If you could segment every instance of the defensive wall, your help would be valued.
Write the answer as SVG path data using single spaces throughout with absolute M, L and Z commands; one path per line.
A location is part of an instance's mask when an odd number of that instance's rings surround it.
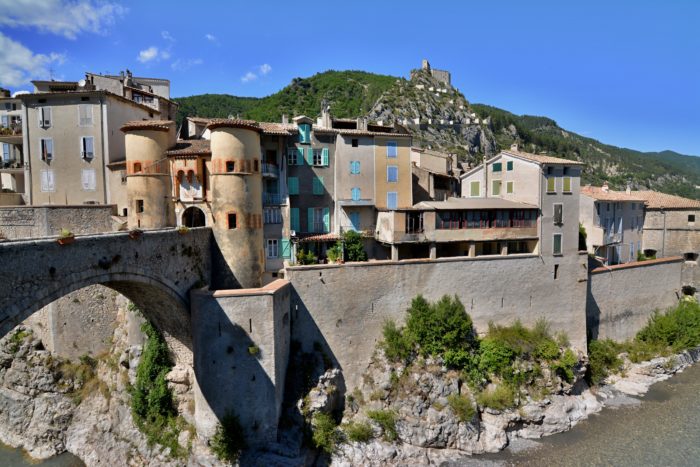
M 293 287 L 290 301 L 292 317 L 292 339 L 299 341 L 304 351 L 311 352 L 316 341 L 343 372 L 347 390 L 352 391 L 359 383 L 378 341 L 382 338 L 382 324 L 389 319 L 402 324 L 411 301 L 419 293 L 429 300 L 437 300 L 446 294 L 459 296 L 479 333 L 487 331 L 489 322 L 511 324 L 518 319 L 525 325 L 531 326 L 544 317 L 551 325 L 553 331 L 565 331 L 574 347 L 586 351 L 585 301 L 586 297 L 586 256 L 578 254 L 561 258 L 556 275 L 538 255 L 512 255 L 500 257 L 446 258 L 431 260 L 382 261 L 339 265 L 300 266 L 287 268 L 287 276 Z
M 636 262 L 607 267 L 597 267 L 590 272 L 589 283 L 586 306 L 587 325 L 589 336 L 594 339 L 611 339 L 617 341 L 622 341 L 633 338 L 640 329 L 644 327 L 655 310 L 663 311 L 677 303 L 682 294 L 684 262 L 682 257 L 673 257 L 640 262 Z
M 62 229 L 66 229 L 76 234 L 93 234 L 103 232 L 112 231 L 114 222 L 112 216 L 116 214 L 116 205 L 77 205 L 75 206 L 0 206 L 0 234 L 8 239 L 35 238 L 59 235 Z

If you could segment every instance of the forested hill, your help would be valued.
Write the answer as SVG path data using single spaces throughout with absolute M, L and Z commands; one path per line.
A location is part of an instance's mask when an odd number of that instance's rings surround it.
M 279 92 L 263 98 L 240 97 L 222 94 L 207 94 L 174 99 L 179 103 L 178 124 L 187 116 L 214 117 L 236 116 L 263 121 L 280 121 L 282 115 L 305 115 L 314 118 L 319 114 L 322 100 L 328 100 L 334 117 L 347 118 L 361 116 L 388 121 L 418 118 L 425 120 L 464 121 L 472 115 L 470 123 L 457 129 L 426 127 L 412 129 L 415 144 L 458 153 L 464 159 L 474 163 L 516 142 L 523 150 L 579 160 L 587 163 L 583 178 L 584 183 L 600 184 L 607 180 L 613 188 L 622 189 L 629 180 L 635 188 L 648 188 L 692 198 L 700 199 L 700 163 L 700 158 L 668 151 L 647 153 L 608 145 L 563 129 L 553 120 L 546 117 L 513 114 L 498 108 L 482 104 L 470 104 L 460 91 L 449 86 L 445 93 L 439 94 L 429 91 L 434 87 L 445 87 L 427 73 L 417 72 L 411 80 L 359 71 L 326 71 L 307 78 L 296 78 Z

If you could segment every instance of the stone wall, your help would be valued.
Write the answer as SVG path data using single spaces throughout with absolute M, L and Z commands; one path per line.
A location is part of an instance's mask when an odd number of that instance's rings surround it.
M 79 205 L 77 206 L 18 206 L 0 207 L 0 232 L 6 239 L 39 238 L 59 235 L 62 229 L 67 229 L 76 234 L 91 234 L 112 231 L 113 227 L 112 215 L 116 214 L 116 207 L 112 205 Z
M 587 324 L 591 338 L 600 339 L 610 338 L 619 342 L 632 338 L 647 323 L 648 319 L 656 309 L 663 310 L 676 304 L 681 294 L 681 280 L 683 264 L 682 258 L 674 257 L 593 269 L 590 275 L 586 308 Z
M 280 415 L 290 345 L 289 300 L 290 289 L 286 280 L 278 280 L 262 288 L 254 289 L 222 290 L 214 292 L 199 290 L 191 293 L 192 325 L 196 380 L 195 389 L 195 416 L 197 431 L 200 436 L 212 436 L 219 421 L 229 410 L 237 415 L 250 443 L 259 444 L 276 441 L 278 420 Z
M 489 321 L 501 324 L 510 324 L 518 319 L 529 327 L 541 318 L 548 319 L 553 331 L 566 331 L 573 346 L 586 349 L 585 314 L 586 272 L 584 255 L 575 254 L 561 257 L 556 274 L 541 257 L 533 255 L 517 255 L 500 257 L 448 258 L 428 260 L 387 261 L 338 265 L 300 266 L 287 269 L 287 276 L 293 287 L 291 301 L 292 323 L 292 338 L 300 342 L 304 351 L 312 351 L 315 342 L 321 344 L 324 350 L 343 371 L 347 390 L 352 391 L 359 383 L 377 343 L 382 337 L 382 325 L 388 318 L 402 324 L 411 299 L 420 293 L 430 300 L 435 300 L 446 294 L 458 296 L 473 320 L 478 332 L 486 332 Z
M 700 254 L 700 210 L 689 209 L 667 210 L 663 211 L 655 209 L 651 209 L 646 212 L 644 222 L 643 241 L 643 249 L 652 249 L 656 251 L 657 257 L 683 255 L 687 253 Z M 694 216 L 695 221 L 689 222 L 689 216 Z

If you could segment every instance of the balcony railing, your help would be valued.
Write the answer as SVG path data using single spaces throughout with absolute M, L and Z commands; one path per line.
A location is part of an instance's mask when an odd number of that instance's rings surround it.
M 263 205 L 279 205 L 284 204 L 283 198 L 280 194 L 276 193 L 263 193 Z
M 349 224 L 351 225 L 341 225 L 340 230 L 341 234 L 350 231 L 355 231 L 360 233 L 364 236 L 369 237 L 373 237 L 375 234 L 375 230 L 376 226 L 373 224 L 365 224 L 355 225 Z
M 264 176 L 278 178 L 279 176 L 279 170 L 278 166 L 273 164 L 267 163 L 262 163 L 262 175 Z
M 314 222 L 310 224 L 311 229 L 313 229 L 308 233 L 327 233 L 326 227 L 324 222 Z
M 267 207 L 263 209 L 264 224 L 282 224 L 282 216 L 280 208 L 275 208 Z

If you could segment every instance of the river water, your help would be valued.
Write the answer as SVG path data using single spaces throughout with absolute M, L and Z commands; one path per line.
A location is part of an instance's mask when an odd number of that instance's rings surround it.
M 700 466 L 700 363 L 664 382 L 656 383 L 642 399 L 640 404 L 616 409 L 608 408 L 580 423 L 570 431 L 544 438 L 534 443 L 532 448 L 515 452 L 507 450 L 501 453 L 474 457 L 464 462 L 455 462 L 454 465 L 553 466 Z M 84 465 L 72 455 L 64 455 L 39 463 L 29 461 L 20 450 L 0 446 L 0 465 L 10 467 L 37 465 L 41 467 L 76 467 Z

